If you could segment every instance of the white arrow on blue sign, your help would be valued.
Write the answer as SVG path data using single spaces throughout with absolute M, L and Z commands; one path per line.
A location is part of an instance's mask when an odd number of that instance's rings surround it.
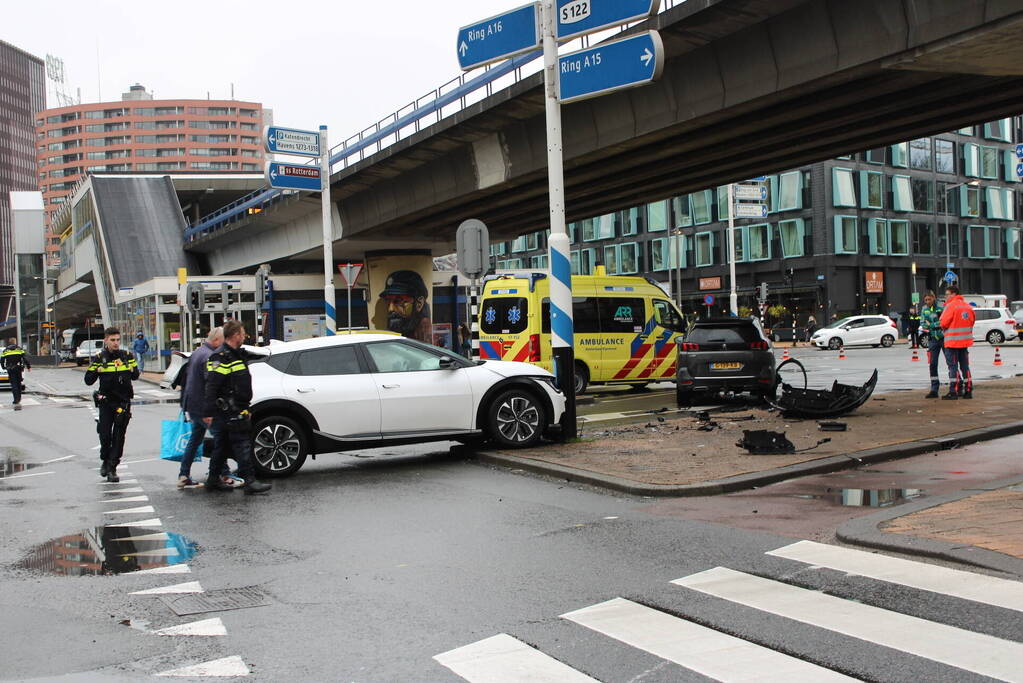
M 768 207 L 763 204 L 758 204 L 740 203 L 735 205 L 735 218 L 763 218 L 768 216 Z
M 1016 165 L 1016 173 L 1018 177 L 1023 178 L 1023 163 L 1021 163 Z
M 271 187 L 282 189 L 289 189 L 311 191 L 322 191 L 320 167 L 314 166 L 269 162 L 266 167 L 266 177 Z
M 265 147 L 268 152 L 303 156 L 316 157 L 320 156 L 320 137 L 318 131 L 309 131 L 270 126 L 265 129 Z
M 767 188 L 762 185 L 746 185 L 740 184 L 734 186 L 734 198 L 737 200 L 751 200 L 759 202 L 766 201 L 767 197 Z
M 1018 158 L 1023 159 L 1023 144 L 1017 144 L 1015 149 L 1016 155 Z
M 465 71 L 539 48 L 541 43 L 538 3 L 531 3 L 502 14 L 460 28 L 457 35 L 456 50 L 460 68 Z
M 945 281 L 950 283 L 955 281 L 958 279 L 955 273 L 951 271 L 947 271 L 944 276 Z
M 661 0 L 557 0 L 557 23 L 556 32 L 559 42 L 607 28 L 647 18 L 657 13 Z
M 644 85 L 658 78 L 663 70 L 664 54 L 663 45 L 659 35 L 655 30 L 564 55 L 559 58 L 559 100 L 565 103 L 597 96 L 622 89 Z

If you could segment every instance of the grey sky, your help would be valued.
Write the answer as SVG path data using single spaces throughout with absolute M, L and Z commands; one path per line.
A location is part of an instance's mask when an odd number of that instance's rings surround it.
M 255 0 L 243 2 L 180 0 L 171 4 L 98 0 L 87 3 L 58 0 L 46 3 L 4 2 L 0 38 L 42 58 L 48 53 L 63 58 L 70 92 L 81 87 L 82 102 L 118 100 L 130 84 L 141 83 L 158 98 L 227 98 L 233 82 L 235 98 L 258 101 L 274 110 L 276 124 L 297 127 L 331 126 L 331 146 L 458 75 L 454 38 L 458 27 L 523 4 L 521 0 L 388 0 L 316 2 Z

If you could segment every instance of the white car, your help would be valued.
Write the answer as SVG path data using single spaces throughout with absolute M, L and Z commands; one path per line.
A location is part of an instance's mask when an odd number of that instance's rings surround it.
M 93 356 L 99 353 L 102 349 L 104 344 L 103 339 L 83 340 L 75 351 L 75 357 L 76 365 L 81 366 L 89 364 Z
M 974 341 L 986 341 L 993 345 L 1000 344 L 1008 340 L 1016 339 L 1018 335 L 1017 330 L 1016 320 L 1007 308 L 983 308 L 979 307 L 974 310 L 976 318 L 973 333 Z
M 487 361 L 478 364 L 441 348 L 385 333 L 333 336 L 245 348 L 266 358 L 250 364 L 254 395 L 251 408 L 253 423 L 255 466 L 261 476 L 280 477 L 295 474 L 309 455 L 408 443 L 451 440 L 468 442 L 489 438 L 504 448 L 534 446 L 546 431 L 559 423 L 565 408 L 565 397 L 555 386 L 554 375 L 536 366 L 519 362 Z
M 816 331 L 809 341 L 820 348 L 827 348 L 836 350 L 844 346 L 867 345 L 889 347 L 893 345 L 898 336 L 898 330 L 896 324 L 889 317 L 882 315 L 859 315 L 845 318 L 832 323 Z

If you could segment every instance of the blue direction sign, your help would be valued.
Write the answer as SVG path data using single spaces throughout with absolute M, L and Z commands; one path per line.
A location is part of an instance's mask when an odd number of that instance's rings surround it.
M 268 162 L 266 169 L 266 177 L 272 187 L 282 189 L 290 189 L 310 191 L 321 191 L 320 167 L 313 166 Z
M 958 279 L 956 274 L 950 270 L 944 274 L 943 279 L 947 282 L 952 283 Z
M 1021 159 L 1023 159 L 1023 143 L 1019 144 L 1017 144 L 1015 148 L 1016 156 Z
M 460 28 L 457 35 L 456 50 L 461 70 L 467 70 L 539 48 L 542 43 L 539 28 L 539 8 L 536 2 L 491 18 Z
M 1023 178 L 1023 163 L 1017 164 L 1016 171 L 1017 176 Z
M 663 68 L 663 45 L 659 35 L 655 30 L 564 55 L 559 58 L 559 99 L 564 103 L 602 95 L 617 90 L 643 85 L 659 78 Z
M 660 0 L 556 0 L 557 23 L 556 32 L 559 42 L 578 36 L 634 21 L 642 20 L 657 13 L 660 4 Z
M 266 128 L 265 143 L 267 152 L 314 157 L 318 157 L 320 153 L 320 137 L 318 132 L 270 126 Z

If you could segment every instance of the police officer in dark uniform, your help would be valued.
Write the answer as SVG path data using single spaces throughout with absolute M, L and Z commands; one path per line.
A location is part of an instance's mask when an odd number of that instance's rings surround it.
M 223 326 L 224 344 L 211 354 L 208 361 L 204 400 L 202 411 L 203 419 L 208 427 L 213 427 L 214 446 L 205 487 L 206 491 L 233 490 L 231 486 L 223 484 L 219 475 L 223 471 L 228 452 L 232 453 L 238 465 L 238 472 L 245 482 L 243 488 L 246 494 L 264 493 L 272 488 L 270 484 L 256 480 L 253 462 L 251 415 L 248 409 L 253 396 L 252 383 L 246 360 L 248 354 L 241 348 L 245 338 L 245 327 L 237 320 L 227 320 Z
M 907 320 L 906 324 L 909 338 L 912 350 L 919 348 L 919 333 L 921 322 L 921 317 L 914 306 L 910 308 L 907 315 Z
M 100 474 L 110 482 L 119 482 L 116 470 L 122 456 L 126 432 L 131 416 L 131 401 L 133 397 L 132 381 L 139 379 L 140 372 L 133 354 L 120 348 L 121 336 L 119 329 L 111 327 L 104 330 L 104 347 L 93 359 L 85 375 L 85 384 L 91 386 L 99 379 L 99 389 L 92 394 L 99 412 L 98 431 L 100 442 L 100 455 L 102 462 Z
M 0 368 L 7 371 L 12 391 L 14 410 L 21 410 L 20 404 L 23 381 L 22 374 L 24 370 L 31 370 L 31 365 L 24 350 L 18 346 L 16 338 L 12 337 L 7 340 L 8 344 L 0 354 Z

